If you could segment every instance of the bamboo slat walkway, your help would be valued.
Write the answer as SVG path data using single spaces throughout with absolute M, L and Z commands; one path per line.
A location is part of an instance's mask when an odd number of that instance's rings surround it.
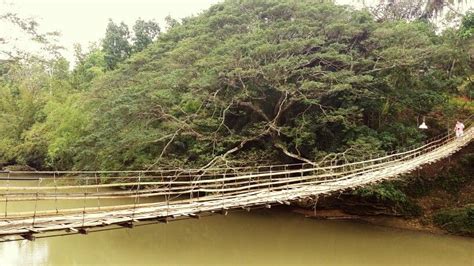
M 470 127 L 461 138 L 456 138 L 451 134 L 439 137 L 426 144 L 409 150 L 391 153 L 386 153 L 356 162 L 342 162 L 331 161 L 329 165 L 308 164 L 280 165 L 254 167 L 175 170 L 132 171 L 34 172 L 7 172 L 0 182 L 0 207 L 3 203 L 3 213 L 0 218 L 0 240 L 16 236 L 32 240 L 36 234 L 57 231 L 61 231 L 86 233 L 91 228 L 115 225 L 130 227 L 141 221 L 164 221 L 188 217 L 198 217 L 202 213 L 225 212 L 230 209 L 241 208 L 247 209 L 260 206 L 268 207 L 274 204 L 283 204 L 313 196 L 328 194 L 347 189 L 354 188 L 396 177 L 410 172 L 424 165 L 429 164 L 449 156 L 469 143 L 474 137 L 474 127 Z M 12 208 L 16 210 L 24 208 L 24 212 L 9 212 Z M 21 175 L 29 175 L 26 179 Z

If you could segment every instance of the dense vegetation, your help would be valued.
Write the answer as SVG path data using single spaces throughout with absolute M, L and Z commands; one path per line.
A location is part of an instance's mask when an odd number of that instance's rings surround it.
M 469 235 L 474 235 L 474 205 L 467 205 L 466 207 L 458 209 L 448 210 L 443 210 L 436 214 L 434 219 L 435 223 L 442 227 L 448 231 L 453 233 Z
M 85 53 L 77 49 L 77 66 L 70 72 L 68 62 L 61 57 L 50 60 L 28 59 L 1 61 L 0 69 L 0 165 L 22 164 L 42 169 L 138 169 L 152 167 L 183 167 L 228 164 L 270 163 L 317 160 L 330 153 L 347 151 L 347 156 L 355 158 L 371 153 L 396 149 L 412 145 L 451 128 L 455 119 L 467 118 L 472 112 L 473 76 L 473 14 L 467 15 L 459 29 L 448 29 L 436 35 L 435 26 L 423 20 L 411 21 L 375 18 L 368 12 L 309 0 L 301 1 L 266 0 L 262 1 L 228 1 L 215 5 L 198 16 L 185 19 L 181 22 L 170 19 L 167 32 L 162 34 L 157 24 L 143 21 L 137 24 L 132 38 L 126 25 L 110 23 L 102 44 Z M 424 116 L 431 129 L 423 133 L 416 126 Z
M 425 228 L 430 225 L 436 225 L 452 233 L 474 236 L 473 216 L 474 188 L 474 145 L 471 144 L 451 157 L 424 167 L 398 180 L 385 181 L 381 183 L 351 191 L 346 191 L 333 196 L 322 197 L 317 201 L 319 209 L 337 209 L 349 214 L 362 215 L 377 215 L 403 217 L 409 220 L 411 226 Z M 303 206 L 313 208 L 315 203 L 310 202 Z

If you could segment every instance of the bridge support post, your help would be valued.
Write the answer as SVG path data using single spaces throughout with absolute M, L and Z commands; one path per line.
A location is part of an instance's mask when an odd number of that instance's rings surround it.
M 200 215 L 196 214 L 190 214 L 189 217 L 196 219 L 200 219 L 201 218 Z
M 223 209 L 223 210 L 218 211 L 216 212 L 225 216 L 226 216 L 228 215 L 228 211 Z
M 159 222 L 168 224 L 169 223 L 169 219 L 166 217 L 162 218 L 158 218 L 158 220 Z
M 25 233 L 27 234 L 22 234 L 20 235 L 23 239 L 31 241 L 35 241 L 36 239 L 36 237 L 31 233 Z
M 133 228 L 134 226 L 133 222 L 131 221 L 128 222 L 118 223 L 118 225 L 126 228 Z

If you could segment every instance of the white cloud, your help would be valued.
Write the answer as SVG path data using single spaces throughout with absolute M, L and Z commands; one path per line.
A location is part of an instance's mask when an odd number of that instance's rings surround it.
M 85 47 L 91 42 L 99 41 L 104 35 L 106 26 L 109 18 L 117 22 L 123 21 L 131 26 L 137 18 L 150 19 L 155 19 L 164 29 L 164 19 L 168 14 L 174 18 L 182 18 L 196 14 L 208 8 L 213 4 L 220 2 L 220 0 L 3 0 L 3 5 L 0 1 L 0 8 L 13 10 L 22 15 L 35 17 L 40 23 L 41 27 L 44 31 L 59 31 L 63 34 L 59 42 L 68 49 L 64 54 L 70 61 L 73 60 L 72 49 L 74 43 L 79 43 Z M 360 7 L 364 3 L 368 5 L 373 4 L 375 0 L 335 0 L 340 4 L 354 4 Z M 474 8 L 474 1 L 464 1 L 460 4 L 467 8 Z M 0 32 L 8 32 L 12 30 L 4 26 L 0 25 Z M 19 48 L 24 48 L 27 44 Z
M 219 0 L 104 0 L 9 0 L 2 3 L 0 7 L 20 14 L 23 16 L 34 17 L 40 24 L 42 31 L 59 31 L 62 33 L 61 44 L 65 46 L 67 50 L 64 55 L 70 60 L 73 60 L 72 49 L 74 43 L 79 43 L 84 46 L 87 47 L 90 42 L 95 42 L 104 36 L 106 26 L 109 18 L 117 22 L 123 21 L 130 26 L 140 17 L 147 20 L 154 19 L 164 28 L 164 18 L 169 15 L 174 18 L 182 18 L 196 14 L 208 8 L 213 4 L 220 2 Z M 0 29 L 3 33 L 8 30 L 4 27 L 0 24 Z

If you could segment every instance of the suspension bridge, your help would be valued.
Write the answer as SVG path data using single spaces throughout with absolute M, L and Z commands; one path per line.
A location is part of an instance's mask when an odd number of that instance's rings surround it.
M 309 163 L 252 167 L 196 169 L 167 169 L 143 171 L 95 171 L 5 172 L 0 183 L 0 242 L 15 239 L 24 239 L 33 240 L 44 233 L 80 233 L 85 234 L 98 228 L 123 227 L 131 227 L 150 222 L 166 222 L 170 220 L 186 218 L 198 218 L 203 214 L 224 213 L 232 209 L 248 209 L 258 207 L 269 207 L 275 204 L 287 204 L 310 197 L 330 194 L 339 191 L 356 188 L 409 173 L 423 166 L 447 157 L 469 144 L 474 137 L 474 127 L 471 126 L 460 139 L 450 134 L 442 135 L 416 147 L 404 150 L 368 156 L 357 161 L 349 161 L 339 156 L 321 163 Z

